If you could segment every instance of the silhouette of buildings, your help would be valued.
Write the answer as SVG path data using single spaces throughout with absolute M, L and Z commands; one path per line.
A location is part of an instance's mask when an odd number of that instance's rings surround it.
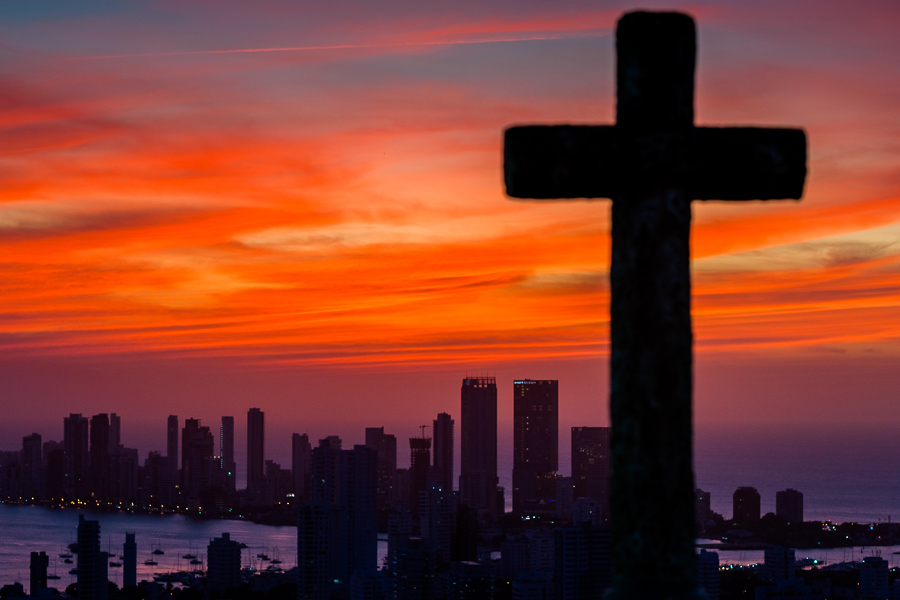
M 170 465 L 172 481 L 176 480 L 177 472 L 179 468 L 179 427 L 177 415 L 169 415 L 167 419 L 167 450 L 166 457 L 169 461 Z
M 776 492 L 776 515 L 780 517 L 788 524 L 798 524 L 803 523 L 803 494 L 796 490 L 789 488 L 788 489 Z
M 445 492 L 452 492 L 454 488 L 454 421 L 448 413 L 439 413 L 433 423 L 433 469 L 436 481 Z
M 48 555 L 44 552 L 38 552 L 32 551 L 30 555 L 30 595 L 35 597 L 40 595 L 40 591 L 47 588 L 47 580 L 49 561 Z
M 182 499 L 185 505 L 192 507 L 199 507 L 201 493 L 209 488 L 212 481 L 212 469 L 214 465 L 214 438 L 209 428 L 201 425 L 199 419 L 186 419 L 182 434 L 182 447 L 181 451 L 182 461 Z
M 513 464 L 513 512 L 518 515 L 554 514 L 555 510 L 556 484 L 558 465 L 558 380 L 531 380 L 525 379 L 514 381 L 513 408 L 513 437 L 514 441 Z
M 574 498 L 591 498 L 598 502 L 605 517 L 609 514 L 610 451 L 610 443 L 611 427 L 571 427 L 571 468 Z
M 207 589 L 211 597 L 220 597 L 222 593 L 231 588 L 239 586 L 241 582 L 241 544 L 230 538 L 230 534 L 226 532 L 220 537 L 212 539 L 207 547 Z
M 756 526 L 760 518 L 760 496 L 756 488 L 745 486 L 737 488 L 733 495 L 733 522 L 743 527 L 752 528 Z
M 79 600 L 107 600 L 108 567 L 107 562 L 108 554 L 100 551 L 100 526 L 98 521 L 85 519 L 84 515 L 79 515 L 79 522 L 77 530 L 77 579 Z
M 247 415 L 247 496 L 251 505 L 261 506 L 265 504 L 265 437 L 264 414 L 259 408 L 250 408 Z
M 23 438 L 21 458 L 22 496 L 26 498 L 40 498 L 44 496 L 45 481 L 43 465 L 43 448 L 41 434 L 33 433 Z
M 90 461 L 91 483 L 91 497 L 102 502 L 108 498 L 110 471 L 110 455 L 109 451 L 110 439 L 109 415 L 105 413 L 92 416 L 90 422 Z
M 395 493 L 394 491 L 397 467 L 397 441 L 394 435 L 384 433 L 384 427 L 370 427 L 365 429 L 365 445 L 376 452 L 377 460 L 377 474 L 376 503 L 378 510 L 384 511 L 394 507 Z
M 407 500 L 407 506 L 414 514 L 418 514 L 418 509 L 419 495 L 425 490 L 428 485 L 429 475 L 431 468 L 431 438 L 423 437 L 409 439 L 410 449 L 410 464 L 409 475 L 410 481 L 409 492 L 409 496 Z
M 123 546 L 123 586 L 133 586 L 137 584 L 137 546 L 134 532 L 126 532 L 126 539 Z
M 219 447 L 220 447 L 220 467 L 222 474 L 224 485 L 227 492 L 231 493 L 235 492 L 236 486 L 236 464 L 234 454 L 234 416 L 223 416 L 221 419 Z
M 87 498 L 89 469 L 89 429 L 88 420 L 80 414 L 70 414 L 64 421 L 64 436 L 63 440 L 65 456 L 65 480 L 64 491 L 67 496 L 82 498 Z
M 327 599 L 331 589 L 348 587 L 354 571 L 369 571 L 376 562 L 377 540 L 376 513 L 377 453 L 367 446 L 357 445 L 351 450 L 343 450 L 338 436 L 330 436 L 321 440 L 312 453 L 312 501 L 300 505 L 298 520 L 298 598 Z
M 719 600 L 721 590 L 720 585 L 719 562 L 719 557 L 718 553 L 701 549 L 697 559 L 697 577 L 699 586 L 705 592 L 707 600 Z
M 312 479 L 312 449 L 307 434 L 292 433 L 292 462 L 293 492 L 297 502 L 306 502 L 310 499 Z
M 502 511 L 498 491 L 497 460 L 497 396 L 496 379 L 492 377 L 468 377 L 463 380 L 461 389 L 460 442 L 461 457 L 459 483 L 460 502 L 483 514 L 496 517 Z

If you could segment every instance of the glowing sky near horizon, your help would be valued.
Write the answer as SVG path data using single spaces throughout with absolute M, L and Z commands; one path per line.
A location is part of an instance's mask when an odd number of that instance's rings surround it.
M 9 432 L 23 436 L 35 411 L 60 424 L 64 413 L 112 411 L 124 393 L 134 405 L 117 411 L 148 423 L 171 412 L 216 415 L 260 405 L 277 419 L 301 412 L 304 424 L 387 407 L 396 418 L 430 423 L 436 410 L 458 411 L 458 381 L 473 370 L 561 380 L 571 391 L 564 424 L 603 424 L 606 409 L 588 408 L 604 397 L 607 334 L 608 202 L 518 202 L 505 198 L 501 185 L 501 131 L 513 123 L 611 123 L 614 117 L 614 24 L 627 2 L 342 2 L 5 2 L 0 8 L 0 359 Z M 749 398 L 762 393 L 759 369 L 784 377 L 783 395 L 761 400 L 755 417 L 854 419 L 868 410 L 900 424 L 894 400 L 900 379 L 900 124 L 900 7 L 890 2 L 697 2 L 677 7 L 694 15 L 698 24 L 697 124 L 804 127 L 810 141 L 809 177 L 802 202 L 696 203 L 693 228 L 694 310 L 698 378 L 697 417 L 700 421 L 740 421 Z M 215 387 L 215 394 L 196 390 L 221 368 L 242 385 Z M 842 403 L 833 390 L 855 389 L 846 382 L 858 381 L 859 394 Z M 394 390 L 364 382 L 402 381 Z M 447 382 L 439 391 L 420 388 L 434 381 Z M 327 398 L 333 377 L 346 381 Z M 316 391 L 306 397 L 288 379 Z

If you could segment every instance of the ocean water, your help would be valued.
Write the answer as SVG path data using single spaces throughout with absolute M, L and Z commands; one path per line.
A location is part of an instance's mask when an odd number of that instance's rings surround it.
M 52 587 L 63 589 L 77 579 L 68 573 L 78 562 L 73 556 L 73 564 L 66 564 L 59 555 L 68 552 L 67 545 L 75 541 L 80 513 L 87 518 L 99 521 L 101 530 L 101 549 L 116 555 L 121 555 L 126 532 L 135 532 L 138 551 L 138 580 L 151 579 L 155 573 L 196 569 L 182 555 L 192 553 L 204 562 L 201 568 L 206 568 L 205 554 L 209 540 L 229 531 L 233 540 L 245 543 L 248 548 L 242 553 L 243 567 L 265 568 L 268 564 L 255 557 L 261 553 L 281 560 L 284 569 L 296 566 L 297 558 L 296 528 L 261 525 L 241 520 L 198 520 L 179 515 L 133 515 L 125 513 L 96 513 L 72 509 L 60 510 L 31 506 L 16 506 L 0 504 L 0 586 L 18 580 L 29 591 L 29 564 L 31 551 L 45 551 L 50 557 L 49 574 L 57 574 L 60 579 L 47 582 Z M 109 567 L 109 579 L 122 586 L 122 568 Z M 149 566 L 142 563 L 152 558 L 158 562 L 158 566 Z M 163 555 L 153 555 L 152 551 L 158 548 L 164 551 Z

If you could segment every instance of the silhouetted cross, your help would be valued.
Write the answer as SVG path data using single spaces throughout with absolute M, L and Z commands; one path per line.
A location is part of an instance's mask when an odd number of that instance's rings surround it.
M 695 32 L 693 19 L 685 14 L 636 12 L 624 15 L 617 25 L 617 123 L 613 126 L 514 126 L 505 132 L 505 181 L 509 196 L 535 199 L 611 197 L 612 201 L 611 312 L 611 395 L 612 455 L 611 514 L 613 549 L 613 587 L 608 598 L 697 598 L 695 555 L 695 493 L 692 464 L 691 402 L 692 390 L 692 338 L 690 308 L 689 242 L 692 199 L 800 199 L 806 172 L 806 139 L 803 130 L 785 129 L 693 127 Z

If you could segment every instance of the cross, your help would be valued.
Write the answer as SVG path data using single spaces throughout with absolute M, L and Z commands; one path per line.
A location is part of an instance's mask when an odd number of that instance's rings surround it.
M 694 127 L 693 120 L 695 29 L 693 19 L 685 14 L 636 12 L 625 14 L 617 24 L 617 123 L 612 126 L 519 126 L 505 131 L 504 169 L 507 194 L 519 198 L 612 198 L 610 413 L 612 429 L 611 523 L 613 546 L 613 585 L 606 599 L 699 598 L 695 561 L 695 493 L 692 458 L 692 345 L 689 249 L 691 200 L 800 199 L 806 172 L 806 138 L 803 130 L 787 129 Z

